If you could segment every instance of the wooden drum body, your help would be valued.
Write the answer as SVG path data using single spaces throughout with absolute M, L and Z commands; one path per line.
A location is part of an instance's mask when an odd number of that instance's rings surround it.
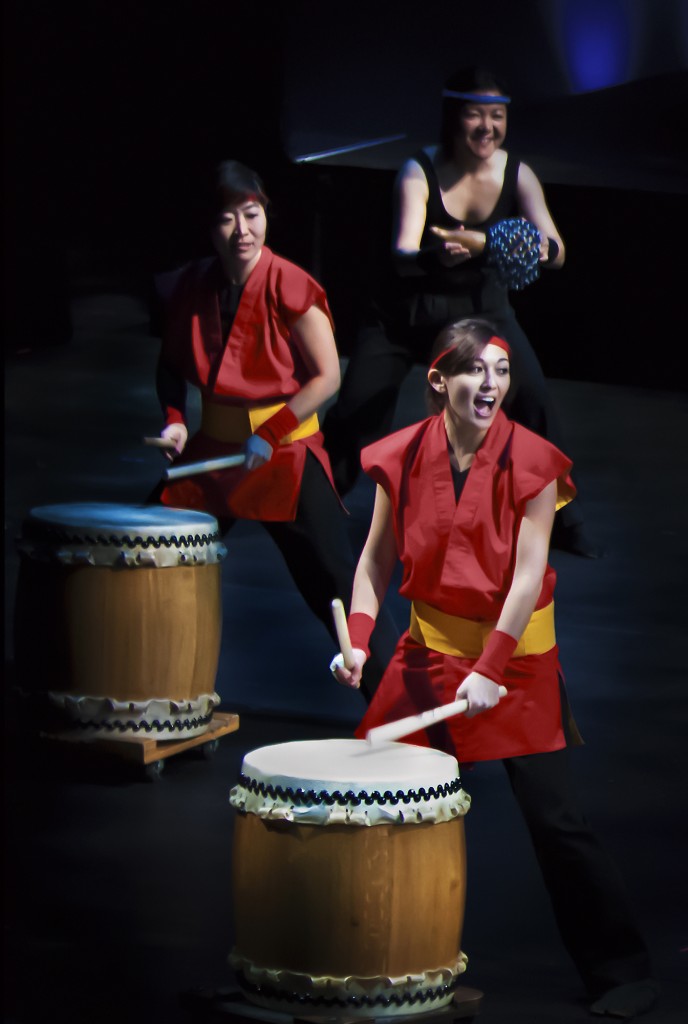
M 290 743 L 261 748 L 245 755 L 239 784 L 231 791 L 230 802 L 237 810 L 233 857 L 235 945 L 229 958 L 250 1001 L 287 1013 L 310 1011 L 320 1016 L 382 1016 L 428 1012 L 449 1004 L 466 963 L 461 944 L 466 888 L 463 816 L 471 803 L 461 786 L 455 757 L 399 742 L 372 746 L 364 741 L 344 739 Z
M 160 506 L 133 506 L 91 503 L 34 508 L 25 521 L 19 547 L 22 556 L 18 579 L 15 624 L 15 654 L 20 688 L 30 695 L 49 699 L 67 718 L 83 727 L 112 736 L 150 735 L 161 739 L 190 737 L 206 732 L 219 701 L 215 689 L 222 625 L 220 563 L 226 552 L 219 539 L 217 520 L 206 514 Z

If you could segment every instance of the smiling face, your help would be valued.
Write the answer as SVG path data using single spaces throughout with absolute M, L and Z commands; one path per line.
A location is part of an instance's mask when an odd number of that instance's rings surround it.
M 431 387 L 445 398 L 444 415 L 457 427 L 485 432 L 493 422 L 508 390 L 510 382 L 509 358 L 503 347 L 488 343 L 476 355 L 466 370 L 451 376 L 445 375 L 437 369 L 430 369 L 428 379 Z
M 463 151 L 468 151 L 480 160 L 488 159 L 504 142 L 507 126 L 507 109 L 505 104 L 465 102 L 459 109 L 456 140 Z M 490 89 L 485 95 L 499 95 Z
M 238 284 L 246 280 L 259 258 L 265 241 L 267 226 L 266 210 L 257 199 L 250 197 L 228 206 L 219 214 L 212 230 L 212 241 L 225 269 Z

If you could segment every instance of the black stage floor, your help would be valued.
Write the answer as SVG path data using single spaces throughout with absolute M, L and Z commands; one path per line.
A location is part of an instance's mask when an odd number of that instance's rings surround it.
M 243 523 L 228 538 L 229 557 L 223 568 L 224 631 L 217 687 L 225 710 L 241 713 L 240 729 L 222 739 L 211 761 L 187 754 L 171 758 L 155 784 L 117 759 L 99 761 L 80 748 L 61 756 L 37 739 L 12 691 L 13 653 L 10 630 L 17 565 L 14 542 L 29 508 L 56 502 L 99 501 L 138 504 L 161 472 L 160 456 L 139 442 L 159 426 L 152 379 L 157 345 L 148 337 L 146 307 L 137 299 L 93 283 L 74 304 L 74 337 L 68 345 L 17 352 L 7 366 L 6 612 L 5 791 L 5 1020 L 11 1024 L 189 1022 L 180 997 L 192 988 L 221 989 L 233 983 L 226 960 L 233 938 L 230 874 L 233 816 L 227 799 L 246 750 L 287 740 L 347 736 L 363 709 L 362 698 L 336 687 L 327 670 L 333 644 L 305 607 L 261 528 Z M 552 381 L 576 465 L 590 531 L 606 550 L 602 561 L 588 561 L 554 552 L 558 573 L 558 636 L 574 710 L 588 745 L 574 752 L 579 782 L 590 815 L 620 866 L 652 950 L 665 997 L 647 1021 L 676 1024 L 687 1019 L 687 813 L 685 668 L 688 474 L 685 463 L 688 411 L 685 395 L 671 390 L 664 355 L 659 352 L 657 391 L 562 380 Z M 487 764 L 463 776 L 474 803 L 468 817 L 468 895 L 463 944 L 470 959 L 465 983 L 485 993 L 479 1018 L 485 1024 L 553 1024 L 589 1020 L 578 979 L 559 941 L 549 905 L 500 765 Z M 370 512 L 370 490 L 361 483 L 351 496 L 352 532 L 360 541 Z M 422 416 L 420 374 L 414 374 L 403 391 L 399 424 Z M 401 626 L 406 608 L 392 595 L 389 606 Z

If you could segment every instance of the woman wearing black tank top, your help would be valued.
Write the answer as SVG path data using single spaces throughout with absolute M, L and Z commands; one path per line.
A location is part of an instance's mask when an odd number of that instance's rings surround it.
M 502 149 L 506 133 L 509 98 L 500 82 L 490 72 L 470 68 L 451 77 L 444 86 L 441 143 L 424 149 L 405 162 L 396 177 L 394 199 L 393 256 L 397 282 L 383 301 L 379 296 L 372 314 L 361 331 L 337 400 L 325 422 L 325 437 L 338 487 L 345 493 L 357 480 L 360 448 L 390 432 L 399 388 L 415 362 L 424 363 L 438 331 L 448 323 L 476 315 L 489 318 L 512 346 L 512 386 L 507 413 L 513 419 L 567 451 L 541 366 L 509 303 L 508 288 L 482 253 L 488 228 L 507 218 L 522 217 L 534 224 L 540 235 L 540 267 L 559 269 L 565 261 L 565 246 L 546 203 L 543 188 L 534 172 Z M 589 557 L 599 554 L 584 534 L 579 510 L 566 508 L 553 538 L 553 546 Z

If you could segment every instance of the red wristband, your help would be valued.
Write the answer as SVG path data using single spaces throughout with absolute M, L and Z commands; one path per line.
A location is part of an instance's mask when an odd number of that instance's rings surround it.
M 364 613 L 352 613 L 348 619 L 348 625 L 351 643 L 352 647 L 365 651 L 366 656 L 370 657 L 369 641 L 375 626 L 375 619 Z
M 473 667 L 473 671 L 487 677 L 499 685 L 502 681 L 508 662 L 517 646 L 518 641 L 510 635 L 495 629 L 490 636 L 483 652 Z
M 171 406 L 168 406 L 165 411 L 165 425 L 168 426 L 174 424 L 179 424 L 186 425 L 182 411 Z
M 292 432 L 298 426 L 299 421 L 292 411 L 285 405 L 281 409 L 262 424 L 254 433 L 259 436 L 274 448 L 278 446 L 283 437 Z

